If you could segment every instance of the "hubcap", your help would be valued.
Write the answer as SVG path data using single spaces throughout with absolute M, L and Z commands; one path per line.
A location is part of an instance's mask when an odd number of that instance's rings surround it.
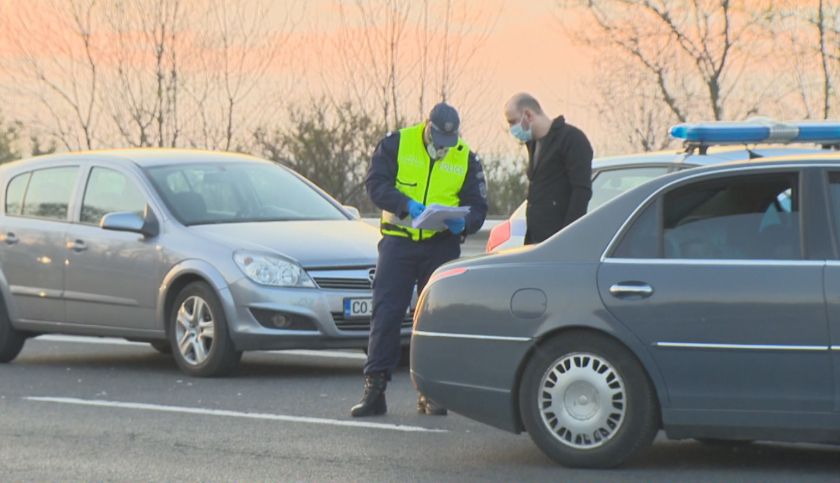
M 214 339 L 215 324 L 212 312 L 206 301 L 196 295 L 186 299 L 182 304 L 177 314 L 175 332 L 179 350 L 184 360 L 191 365 L 199 365 L 206 360 L 211 350 Z
M 619 373 L 605 360 L 597 355 L 586 353 L 574 353 L 562 357 L 553 363 L 546 372 L 541 381 L 539 400 L 542 421 L 554 437 L 563 444 L 579 450 L 591 449 L 601 446 L 613 438 L 620 428 L 625 416 L 626 400 L 625 385 Z

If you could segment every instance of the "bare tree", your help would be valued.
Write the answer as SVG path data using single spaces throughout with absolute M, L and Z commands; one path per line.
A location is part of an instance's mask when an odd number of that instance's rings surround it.
M 774 44 L 788 63 L 785 72 L 789 74 L 790 82 L 804 113 L 804 117 L 828 119 L 832 115 L 833 106 L 837 101 L 835 80 L 840 73 L 840 4 L 829 0 L 818 0 L 817 4 L 797 2 L 790 0 L 781 0 L 773 16 L 766 19 L 766 26 L 774 40 Z
M 646 70 L 640 69 L 633 61 L 616 54 L 606 54 L 602 60 L 610 65 L 610 75 L 598 76 L 588 84 L 587 97 L 593 100 L 593 104 L 607 131 L 619 134 L 606 137 L 607 145 L 602 148 L 608 152 L 654 151 L 665 149 L 673 143 L 668 134 L 668 127 L 680 121 L 675 113 L 662 107 L 666 104 L 657 82 L 657 77 Z
M 36 5 L 22 0 L 14 0 L 13 15 L 0 15 L 0 31 L 17 55 L 0 59 L 12 93 L 38 103 L 39 130 L 59 140 L 66 149 L 88 149 L 101 146 L 185 146 L 230 149 L 249 138 L 253 129 L 269 116 L 276 116 L 271 101 L 282 85 L 268 81 L 269 74 L 286 58 L 282 55 L 295 23 L 293 2 L 285 3 L 279 13 L 270 0 L 192 0 L 187 3 L 182 0 L 44 0 Z
M 493 78 L 489 65 L 479 79 L 467 79 L 467 73 L 477 67 L 477 56 L 495 24 L 501 11 L 499 3 L 478 3 L 462 0 L 338 0 L 337 7 L 340 19 L 340 28 L 337 33 L 322 35 L 316 49 L 322 64 L 321 76 L 324 88 L 336 102 L 349 98 L 359 105 L 379 112 L 379 117 L 390 130 L 399 127 L 408 119 L 424 118 L 432 104 L 445 100 L 457 106 L 465 118 L 473 118 L 470 113 L 484 106 L 477 101 Z
M 598 49 L 613 49 L 634 60 L 637 67 L 647 72 L 659 92 L 658 99 L 681 123 L 694 116 L 714 119 L 737 118 L 758 108 L 754 105 L 739 106 L 739 112 L 729 112 L 732 96 L 736 96 L 743 73 L 759 60 L 758 51 L 751 50 L 757 18 L 764 13 L 755 9 L 749 10 L 741 0 L 562 0 L 561 6 L 576 8 L 587 21 L 576 25 L 568 21 L 566 25 L 574 38 L 586 45 Z M 599 63 L 599 75 L 613 75 L 608 64 Z
M 95 146 L 99 111 L 97 100 L 100 76 L 98 58 L 100 54 L 95 39 L 98 23 L 94 13 L 95 2 L 91 0 L 51 0 L 46 3 L 48 8 L 42 8 L 38 5 L 20 2 L 15 5 L 16 16 L 6 15 L 0 16 L 0 33 L 17 54 L 16 62 L 5 61 L 2 68 L 9 78 L 12 92 L 30 98 L 36 102 L 47 119 L 40 117 L 31 120 L 31 124 L 40 128 L 58 140 L 67 149 L 89 149 Z M 45 25 L 51 26 L 49 31 L 43 31 Z
M 392 130 L 403 123 L 399 112 L 400 98 L 398 92 L 407 75 L 401 67 L 400 62 L 405 33 L 408 27 L 411 3 L 407 0 L 383 0 L 379 1 L 349 0 L 339 1 L 337 5 L 342 29 L 340 34 L 325 47 L 330 51 L 326 56 L 321 50 L 324 62 L 337 67 L 345 84 L 345 89 L 357 105 L 374 107 L 380 111 L 382 122 Z M 326 85 L 335 83 L 334 68 L 324 72 Z
M 180 56 L 183 46 L 179 44 L 183 11 L 180 0 L 156 0 L 152 2 L 141 0 L 128 0 L 111 4 L 104 12 L 117 39 L 114 44 L 111 62 L 117 67 L 111 88 L 102 93 L 103 104 L 125 143 L 130 146 L 177 146 L 182 127 L 178 116 Z
M 209 34 L 202 39 L 201 62 L 205 71 L 214 72 L 218 75 L 213 79 L 217 84 L 214 88 L 218 93 L 209 104 L 204 96 L 195 97 L 202 111 L 215 111 L 217 119 L 221 119 L 219 137 L 211 144 L 226 150 L 233 149 L 237 136 L 245 136 L 248 130 L 256 126 L 250 121 L 259 119 L 273 108 L 261 98 L 267 85 L 266 78 L 269 71 L 276 66 L 282 51 L 287 45 L 289 33 L 296 24 L 288 10 L 279 30 L 272 22 L 272 2 L 265 0 L 254 0 L 234 2 L 223 0 L 210 0 L 205 20 Z

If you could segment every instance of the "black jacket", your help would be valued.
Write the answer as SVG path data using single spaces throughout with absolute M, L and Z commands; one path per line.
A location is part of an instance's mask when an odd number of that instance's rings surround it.
M 528 178 L 529 182 L 527 201 L 527 230 L 525 238 L 525 245 L 542 242 L 560 230 L 585 214 L 591 194 L 591 175 L 593 150 L 585 134 L 579 129 L 565 122 L 564 116 L 560 116 L 553 121 L 548 133 L 540 141 L 541 145 L 539 153 L 535 153 L 538 144 L 533 140 L 526 143 L 529 155 Z
M 393 213 L 404 219 L 408 215 L 407 208 L 408 196 L 399 191 L 396 187 L 397 165 L 397 157 L 400 135 L 399 131 L 393 131 L 386 134 L 379 143 L 374 152 L 366 175 L 365 184 L 368 193 L 372 200 L 379 208 Z M 479 158 L 471 151 L 469 155 L 467 173 L 459 195 L 461 206 L 470 206 L 470 212 L 465 218 L 465 228 L 461 235 L 470 235 L 478 232 L 484 223 L 489 204 L 486 199 L 486 181 Z M 414 200 L 423 203 L 425 200 Z

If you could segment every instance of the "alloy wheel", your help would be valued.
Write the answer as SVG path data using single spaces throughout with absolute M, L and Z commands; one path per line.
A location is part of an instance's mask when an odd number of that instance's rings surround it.
M 175 333 L 179 351 L 184 360 L 191 365 L 200 365 L 207 359 L 212 348 L 215 336 L 215 321 L 212 311 L 206 301 L 198 296 L 189 296 L 181 305 L 178 311 L 176 320 Z
M 625 419 L 626 403 L 625 384 L 620 375 L 605 359 L 590 353 L 573 353 L 564 356 L 551 364 L 542 378 L 539 388 L 540 415 L 544 424 L 554 438 L 566 446 L 579 450 L 588 450 L 602 446 L 616 435 Z

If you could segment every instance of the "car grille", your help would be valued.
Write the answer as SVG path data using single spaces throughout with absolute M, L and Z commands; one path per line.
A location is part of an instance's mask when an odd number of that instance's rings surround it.
M 361 291 L 370 291 L 372 288 L 372 276 L 375 268 L 371 266 L 369 267 L 343 268 L 330 269 L 322 268 L 308 270 L 308 272 L 316 284 L 323 289 Z
M 337 328 L 340 330 L 351 331 L 369 331 L 371 323 L 370 319 L 363 318 L 345 319 L 342 313 L 333 313 L 332 316 Z M 411 328 L 413 323 L 413 310 L 411 314 L 406 316 L 401 325 L 402 328 Z
M 372 284 L 370 280 L 366 279 L 351 279 L 337 278 L 317 277 L 313 277 L 313 279 L 318 286 L 324 289 L 351 290 L 372 290 Z

